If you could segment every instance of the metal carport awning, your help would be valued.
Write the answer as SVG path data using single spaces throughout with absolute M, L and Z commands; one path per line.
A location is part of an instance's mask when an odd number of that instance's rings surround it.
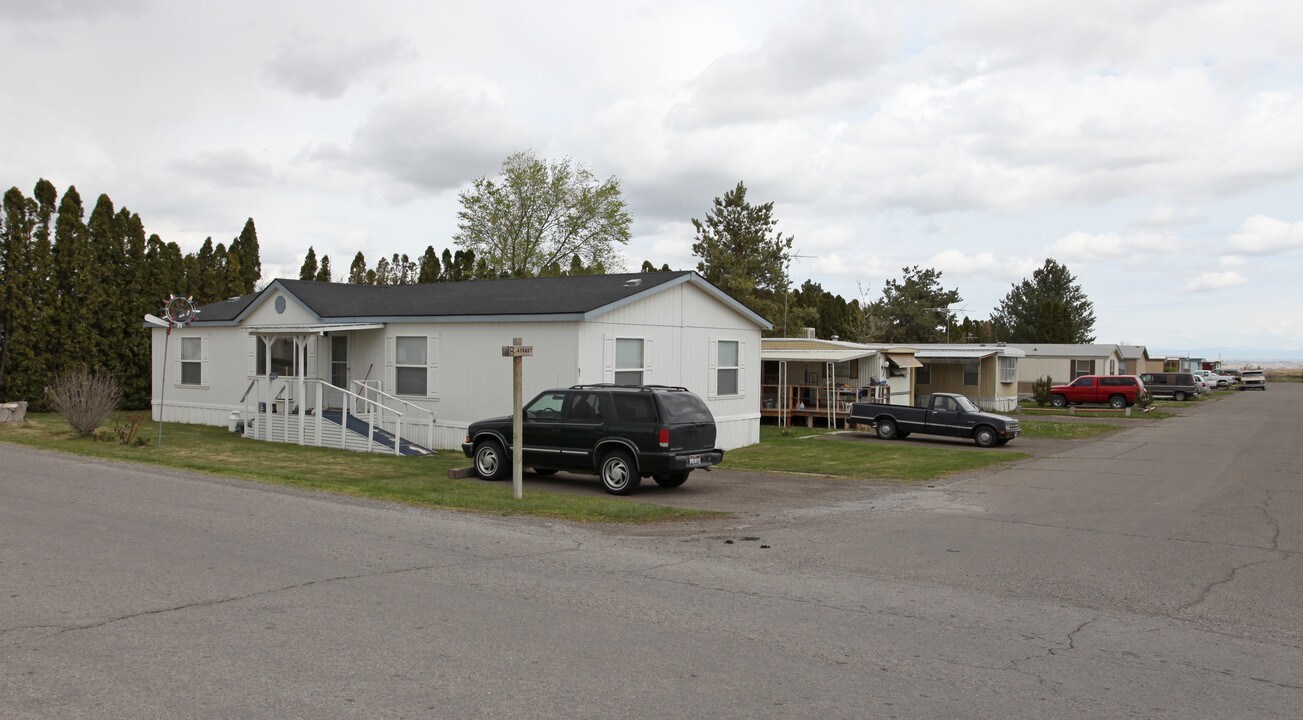
M 923 363 L 919 362 L 914 355 L 903 353 L 885 353 L 887 360 L 891 363 L 901 368 L 918 367 L 922 367 Z

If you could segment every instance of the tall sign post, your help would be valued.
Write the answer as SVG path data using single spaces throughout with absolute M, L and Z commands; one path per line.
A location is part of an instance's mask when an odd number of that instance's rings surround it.
M 513 366 L 513 420 L 512 463 L 513 493 L 515 499 L 519 500 L 523 498 L 523 358 L 533 356 L 533 346 L 524 346 L 522 338 L 517 337 L 512 340 L 512 345 L 502 347 L 502 356 L 512 358 Z

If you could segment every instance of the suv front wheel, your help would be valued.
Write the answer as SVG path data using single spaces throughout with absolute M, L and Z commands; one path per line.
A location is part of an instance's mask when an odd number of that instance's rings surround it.
M 474 457 L 474 467 L 477 475 L 485 480 L 494 481 L 503 479 L 510 471 L 510 459 L 506 456 L 503 446 L 496 440 L 491 439 L 483 442 L 476 447 Z
M 610 493 L 616 495 L 627 495 L 636 490 L 640 483 L 641 479 L 633 459 L 629 453 L 621 450 L 614 450 L 603 457 L 599 466 L 599 475 L 606 490 Z

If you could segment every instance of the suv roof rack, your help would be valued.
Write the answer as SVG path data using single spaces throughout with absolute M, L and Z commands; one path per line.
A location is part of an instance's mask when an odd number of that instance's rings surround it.
M 687 387 L 651 384 L 645 385 L 626 385 L 611 383 L 594 383 L 590 384 L 585 384 L 573 385 L 568 389 L 619 389 L 635 391 L 649 391 L 661 390 L 688 391 Z

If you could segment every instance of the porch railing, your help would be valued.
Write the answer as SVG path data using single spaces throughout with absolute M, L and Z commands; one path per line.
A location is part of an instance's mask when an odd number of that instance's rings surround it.
M 265 390 L 253 394 L 253 403 L 247 402 L 251 392 L 246 391 L 244 399 L 245 436 L 257 439 L 323 447 L 323 423 L 335 424 L 322 416 L 326 392 L 339 393 L 344 400 L 339 427 L 339 449 L 348 449 L 350 433 L 347 424 L 349 414 L 364 420 L 369 425 L 364 447 L 367 452 L 377 452 L 376 428 L 394 433 L 393 453 L 400 456 L 402 441 L 412 442 L 410 431 L 420 428 L 423 432 L 422 444 L 428 447 L 433 444 L 435 419 L 433 412 L 359 383 L 365 394 L 356 393 L 315 378 L 256 379 L 251 385 L 264 384 Z M 300 388 L 314 400 L 308 408 L 296 392 Z M 409 412 L 389 406 L 385 401 L 386 397 L 402 404 Z M 426 417 L 409 417 L 413 409 Z M 277 416 L 284 421 L 277 423 L 272 420 Z M 380 445 L 386 453 L 389 448 Z M 281 435 L 275 437 L 277 428 Z

